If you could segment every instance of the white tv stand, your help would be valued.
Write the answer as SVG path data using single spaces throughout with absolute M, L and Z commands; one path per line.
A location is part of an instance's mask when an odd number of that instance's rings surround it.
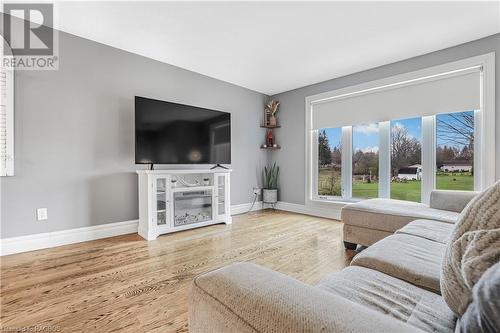
M 230 212 L 230 169 L 192 169 L 190 170 L 138 170 L 139 188 L 139 226 L 138 231 L 139 235 L 148 240 L 153 240 L 162 234 L 220 223 L 231 224 L 232 220 Z

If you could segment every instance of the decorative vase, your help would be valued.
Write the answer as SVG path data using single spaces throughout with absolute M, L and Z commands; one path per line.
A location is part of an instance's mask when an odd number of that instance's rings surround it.
M 272 130 L 268 130 L 266 137 L 266 143 L 267 147 L 272 147 L 274 142 L 274 139 Z
M 277 203 L 277 199 L 278 191 L 277 189 L 263 189 L 263 202 L 266 203 L 274 204 Z
M 269 118 L 269 126 L 276 126 L 277 124 L 277 120 L 275 116 L 273 115 L 272 114 Z

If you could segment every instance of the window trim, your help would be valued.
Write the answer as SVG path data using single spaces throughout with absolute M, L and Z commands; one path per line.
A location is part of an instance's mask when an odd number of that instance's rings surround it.
M 495 52 L 452 62 L 382 79 L 305 97 L 305 180 L 305 206 L 320 207 L 330 207 L 335 204 L 340 207 L 353 200 L 346 200 L 350 189 L 343 190 L 343 197 L 338 200 L 319 200 L 313 193 L 313 183 L 318 179 L 313 177 L 314 171 L 317 178 L 317 168 L 313 168 L 314 161 L 314 153 L 313 136 L 312 123 L 312 109 L 314 104 L 341 97 L 376 90 L 389 89 L 395 85 L 401 84 L 408 85 L 415 81 L 421 82 L 423 78 L 435 79 L 436 76 L 440 76 L 450 73 L 476 67 L 481 69 L 480 79 L 480 112 L 476 112 L 475 119 L 476 133 L 475 148 L 475 161 L 481 161 L 481 167 L 476 169 L 474 181 L 475 190 L 480 190 L 494 183 L 495 179 Z M 421 194 L 422 192 L 422 202 L 428 203 L 431 190 L 435 188 L 435 152 L 428 148 L 435 148 L 435 116 L 425 116 L 422 120 L 422 155 L 423 175 Z M 343 169 L 348 163 L 344 163 L 344 155 L 347 144 L 342 143 L 342 171 L 343 184 L 350 184 L 350 181 L 344 183 L 344 178 L 351 175 L 351 170 Z M 426 165 L 434 174 L 424 171 Z M 352 159 L 352 146 L 348 155 Z M 433 140 L 432 145 L 424 143 Z M 424 127 L 424 118 L 428 119 Z M 424 153 L 424 145 L 428 146 Z M 384 157 L 384 162 L 388 159 Z M 379 196 L 381 186 L 379 186 Z
M 6 67 L 1 69 L 5 72 L 6 90 L 6 99 L 5 103 L 6 113 L 6 143 L 5 160 L 5 168 L 0 168 L 0 177 L 11 176 L 15 176 L 14 167 L 14 101 L 15 77 L 14 68 Z M 0 36 L 0 63 L 3 64 L 4 53 L 8 53 L 12 54 L 9 44 Z M 4 51 L 4 46 L 8 48 Z

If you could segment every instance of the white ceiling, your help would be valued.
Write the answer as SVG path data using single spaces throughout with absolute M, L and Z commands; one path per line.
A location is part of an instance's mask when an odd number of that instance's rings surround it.
M 58 3 L 58 28 L 64 31 L 212 77 L 270 95 L 405 59 L 463 43 L 500 32 L 500 2 L 449 2 L 148 2 L 70 2 Z

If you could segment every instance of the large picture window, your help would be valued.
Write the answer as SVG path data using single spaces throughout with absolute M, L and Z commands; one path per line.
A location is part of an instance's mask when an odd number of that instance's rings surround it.
M 317 199 L 350 199 L 357 200 L 381 197 L 418 202 L 422 202 L 422 193 L 423 173 L 430 172 L 434 174 L 435 189 L 462 190 L 475 190 L 474 181 L 475 111 L 462 112 L 439 114 L 431 117 L 432 121 L 426 125 L 435 128 L 436 141 L 428 140 L 435 143 L 435 170 L 426 170 L 422 158 L 424 148 L 422 135 L 424 124 L 421 117 L 393 120 L 386 122 L 331 128 L 318 129 L 317 164 Z M 381 178 L 385 171 L 389 174 L 388 182 L 383 182 Z M 387 136 L 383 135 L 384 123 L 389 123 Z M 389 156 L 389 161 L 384 163 L 382 156 Z M 347 171 L 343 169 L 343 165 L 349 166 Z M 386 186 L 387 191 L 383 190 L 382 186 Z M 380 151 L 381 145 L 385 151 Z M 351 189 L 346 193 L 345 188 Z M 343 133 L 349 133 L 347 137 Z M 346 173 L 347 177 L 342 176 Z
M 305 103 L 306 153 L 305 170 L 306 204 L 320 208 L 333 207 L 343 207 L 345 201 L 355 201 L 373 198 L 389 198 L 429 204 L 432 190 L 481 190 L 495 182 L 495 134 L 494 54 L 487 54 L 412 72 L 306 97 Z M 342 201 L 336 206 L 335 201 Z

